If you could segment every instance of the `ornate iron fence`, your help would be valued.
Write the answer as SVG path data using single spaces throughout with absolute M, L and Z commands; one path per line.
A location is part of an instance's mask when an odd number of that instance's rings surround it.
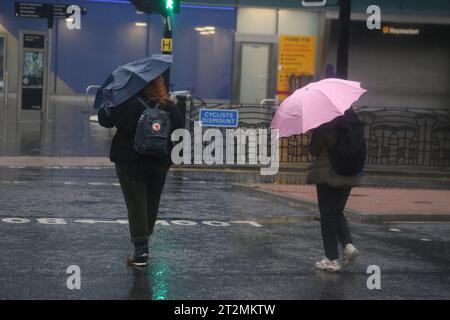
M 450 166 L 450 110 L 425 108 L 365 107 L 355 107 L 361 119 L 365 124 L 365 134 L 368 152 L 367 163 L 375 165 L 400 165 L 423 166 L 434 166 L 439 167 Z M 192 129 L 194 121 L 198 121 L 199 109 L 206 108 L 233 109 L 239 111 L 239 128 L 268 128 L 275 112 L 277 107 L 272 105 L 251 105 L 209 104 L 200 100 L 192 99 L 187 114 Z M 280 161 L 286 163 L 303 163 L 312 161 L 313 157 L 306 151 L 310 139 L 310 135 L 300 135 L 288 138 L 282 138 L 280 142 Z
M 368 150 L 368 157 L 367 162 L 371 164 L 394 165 L 437 166 L 450 166 L 450 110 L 432 109 L 377 107 L 360 107 L 358 110 L 360 117 L 366 125 L 365 129 L 365 133 Z

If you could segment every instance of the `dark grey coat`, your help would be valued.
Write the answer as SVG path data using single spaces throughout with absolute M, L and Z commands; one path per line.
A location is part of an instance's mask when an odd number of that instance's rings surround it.
M 327 147 L 333 146 L 336 142 L 337 132 L 338 134 L 337 128 L 331 124 L 325 124 L 313 130 L 311 140 L 308 149 L 309 153 L 316 157 L 312 165 L 308 168 L 307 177 L 307 184 L 326 184 L 335 187 L 353 187 L 361 184 L 361 177 L 357 175 L 353 176 L 343 176 L 339 175 L 332 169 Z

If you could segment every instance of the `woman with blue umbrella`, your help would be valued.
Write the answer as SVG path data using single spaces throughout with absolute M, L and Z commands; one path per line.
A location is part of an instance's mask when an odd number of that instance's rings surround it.
M 117 127 L 117 131 L 112 141 L 110 156 L 111 161 L 115 163 L 116 173 L 118 177 L 127 207 L 131 240 L 134 244 L 134 254 L 128 258 L 127 264 L 131 266 L 146 266 L 149 254 L 148 245 L 149 238 L 153 231 L 157 217 L 161 195 L 163 190 L 165 179 L 171 163 L 170 156 L 172 146 L 170 136 L 175 129 L 184 127 L 184 117 L 169 99 L 162 75 L 170 66 L 172 62 L 172 56 L 158 54 L 150 57 L 143 58 L 120 67 L 113 72 L 98 91 L 94 104 L 94 109 L 98 110 L 99 124 L 107 128 Z

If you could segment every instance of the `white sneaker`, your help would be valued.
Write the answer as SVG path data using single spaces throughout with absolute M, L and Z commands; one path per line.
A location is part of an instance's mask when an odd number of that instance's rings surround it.
M 315 267 L 318 269 L 327 271 L 332 272 L 336 272 L 341 270 L 341 266 L 338 260 L 332 260 L 332 261 L 327 258 L 325 258 L 318 262 L 316 262 Z
M 345 267 L 350 265 L 353 264 L 359 254 L 359 251 L 352 245 L 354 244 L 347 244 L 344 249 L 343 258 L 343 266 Z

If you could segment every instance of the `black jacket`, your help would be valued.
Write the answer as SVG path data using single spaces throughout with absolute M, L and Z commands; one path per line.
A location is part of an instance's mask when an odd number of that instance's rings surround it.
M 110 156 L 111 162 L 128 163 L 157 163 L 169 166 L 171 163 L 170 156 L 162 158 L 157 158 L 139 154 L 134 149 L 132 143 L 136 130 L 138 119 L 146 107 L 135 96 L 129 100 L 115 108 L 101 108 L 98 112 L 98 119 L 101 126 L 108 128 L 116 127 L 117 131 L 112 141 Z M 167 104 L 159 107 L 168 113 L 170 118 L 171 126 L 172 131 L 184 127 L 184 117 L 178 109 L 176 105 L 171 102 Z M 155 106 L 155 102 L 141 95 L 138 96 L 146 102 L 151 107 Z

